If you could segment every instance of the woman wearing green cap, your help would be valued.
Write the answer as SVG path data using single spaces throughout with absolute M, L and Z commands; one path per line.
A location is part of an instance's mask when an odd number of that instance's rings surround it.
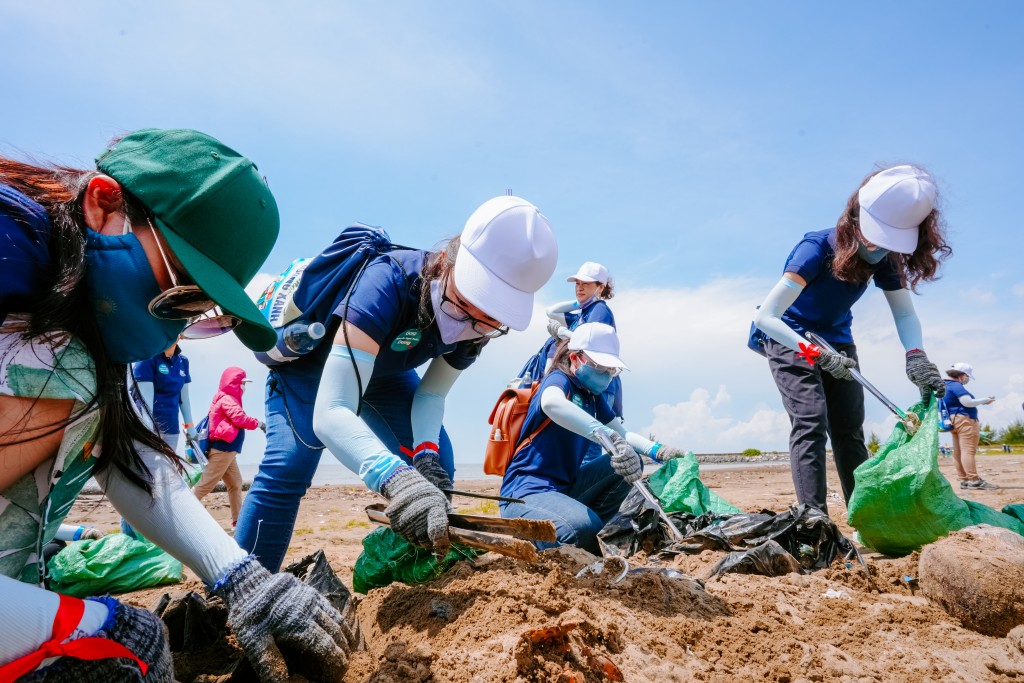
M 163 626 L 152 614 L 106 597 L 82 601 L 43 590 L 47 570 L 41 556 L 86 480 L 94 475 L 115 507 L 138 531 L 192 568 L 227 605 L 234 632 L 263 681 L 287 681 L 283 650 L 309 675 L 336 680 L 345 669 L 353 635 L 340 615 L 315 591 L 289 575 L 271 575 L 221 530 L 183 483 L 172 451 L 133 412 L 127 388 L 127 364 L 155 355 L 179 337 L 207 337 L 232 329 L 250 349 L 267 349 L 277 337 L 243 291 L 274 244 L 280 225 L 275 200 L 253 163 L 216 140 L 197 131 L 145 129 L 119 139 L 97 159 L 96 170 L 36 165 L 0 157 L 0 258 L 6 269 L 0 285 L 0 681 L 173 681 L 173 671 Z

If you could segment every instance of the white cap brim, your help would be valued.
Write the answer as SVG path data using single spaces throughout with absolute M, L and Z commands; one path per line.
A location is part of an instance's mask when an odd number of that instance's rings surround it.
M 866 240 L 872 244 L 890 251 L 905 254 L 912 254 L 917 247 L 919 238 L 919 227 L 907 228 L 900 228 L 883 223 L 872 216 L 869 211 L 861 207 L 859 211 L 859 221 L 861 233 Z
M 579 275 L 574 275 L 566 279 L 567 282 L 575 282 L 592 283 L 599 282 L 599 280 Z
M 613 368 L 620 368 L 624 370 L 628 370 L 628 368 L 621 359 L 612 354 L 585 349 L 581 351 L 596 363 L 604 367 Z
M 534 297 L 533 293 L 524 292 L 511 286 L 492 273 L 467 249 L 460 249 L 453 270 L 456 288 L 464 298 L 489 316 L 514 330 L 522 331 L 528 328 L 532 316 Z

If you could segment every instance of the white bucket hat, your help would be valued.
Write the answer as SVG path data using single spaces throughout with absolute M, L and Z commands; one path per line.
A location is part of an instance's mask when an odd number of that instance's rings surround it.
M 585 323 L 577 327 L 572 333 L 568 343 L 569 350 L 576 351 L 583 351 L 596 363 L 605 367 L 629 369 L 619 357 L 620 345 L 615 329 L 604 323 Z
M 975 379 L 973 373 L 973 367 L 969 364 L 961 362 L 953 364 L 950 369 L 957 372 L 965 374 L 971 379 Z
M 485 202 L 469 218 L 461 234 L 461 245 L 454 267 L 455 284 L 463 297 L 488 315 L 513 329 L 521 331 L 527 328 L 532 316 L 534 295 L 550 278 L 556 266 L 558 251 L 555 238 L 547 218 L 530 202 L 516 196 L 500 196 Z
M 567 278 L 566 281 L 569 282 L 579 281 L 577 282 L 591 283 L 596 282 L 602 284 L 607 284 L 609 277 L 609 273 L 606 267 L 596 262 L 584 262 L 581 266 L 576 274 Z
M 937 191 L 931 176 L 924 170 L 908 165 L 900 165 L 882 171 L 874 175 L 858 192 L 860 230 L 866 240 L 879 247 L 898 253 L 912 254 L 918 245 L 919 226 L 934 208 Z

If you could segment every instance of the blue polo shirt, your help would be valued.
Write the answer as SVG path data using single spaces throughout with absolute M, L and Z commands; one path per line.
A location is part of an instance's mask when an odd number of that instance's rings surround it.
M 502 482 L 501 496 L 518 497 L 548 491 L 565 492 L 570 488 L 592 442 L 588 439 L 551 422 L 526 446 L 514 456 L 507 469 Z M 604 424 L 616 417 L 607 401 L 600 400 L 581 386 L 575 378 L 559 370 L 552 370 L 541 382 L 530 404 L 520 437 L 520 442 L 538 428 L 547 417 L 541 407 L 541 396 L 545 389 L 552 386 L 557 387 L 569 400 Z
M 585 307 L 578 313 L 568 312 L 564 314 L 567 326 L 572 331 L 581 324 L 588 323 L 602 323 L 607 324 L 615 328 L 615 320 L 610 308 L 604 300 L 599 299 L 592 302 Z
M 191 382 L 188 359 L 181 352 L 178 348 L 169 360 L 162 351 L 154 357 L 133 364 L 133 372 L 137 382 L 152 382 L 154 389 L 154 403 L 152 410 L 155 421 L 161 433 L 169 435 L 176 435 L 180 433 L 178 416 L 181 392 L 184 385 Z
M 840 281 L 832 274 L 836 228 L 807 233 L 788 256 L 784 271 L 799 275 L 808 283 L 797 299 L 781 317 L 793 330 L 802 335 L 809 331 L 819 334 L 827 341 L 834 344 L 853 343 L 851 329 L 853 304 L 866 292 L 868 284 Z M 872 278 L 876 286 L 885 291 L 895 291 L 903 287 L 899 272 L 889 259 L 873 265 Z
M 978 420 L 978 408 L 964 406 L 960 401 L 960 397 L 976 398 L 964 386 L 961 382 L 950 379 L 945 379 L 946 393 L 942 399 L 950 415 L 958 414 L 963 415 L 975 420 Z
M 0 184 L 0 273 L 0 324 L 9 313 L 32 312 L 51 286 L 54 275 L 49 247 L 51 227 L 46 210 L 43 206 L 11 187 Z

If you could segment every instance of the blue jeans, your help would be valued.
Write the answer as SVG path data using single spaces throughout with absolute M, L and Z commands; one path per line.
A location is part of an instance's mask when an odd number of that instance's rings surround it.
M 504 503 L 500 505 L 502 517 L 542 520 L 551 520 L 556 528 L 557 543 L 538 542 L 534 543 L 540 550 L 564 544 L 575 545 L 597 555 L 601 554 L 596 535 L 618 510 L 630 489 L 630 485 L 612 470 L 609 457 L 586 459 L 579 469 L 573 485 L 564 493 L 553 490 L 521 496 L 525 503 Z
M 266 400 L 267 445 L 265 453 L 242 507 L 234 537 L 243 549 L 252 553 L 269 571 L 279 571 L 290 541 L 301 498 L 312 483 L 324 447 L 312 430 L 313 407 L 320 378 L 319 370 L 299 367 L 295 370 L 285 366 L 271 369 L 267 379 Z M 412 447 L 411 404 L 420 379 L 413 370 L 401 374 L 371 379 L 364 392 L 360 416 L 389 450 L 409 462 L 408 458 L 400 453 L 399 446 Z M 454 480 L 454 459 L 450 439 L 442 427 L 439 442 L 441 464 Z

